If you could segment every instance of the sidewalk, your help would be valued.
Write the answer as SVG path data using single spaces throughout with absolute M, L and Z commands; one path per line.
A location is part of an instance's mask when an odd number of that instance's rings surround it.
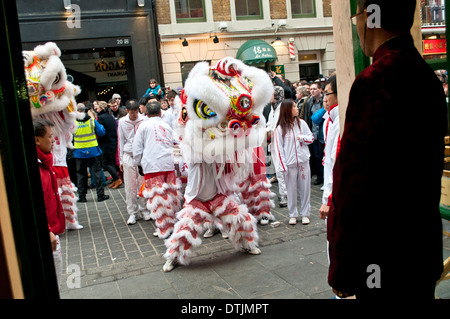
M 326 224 L 318 216 L 321 200 L 320 186 L 312 185 L 311 196 L 311 223 L 307 225 L 289 225 L 287 208 L 279 208 L 275 198 L 276 207 L 271 211 L 281 224 L 277 227 L 258 225 L 262 255 L 254 256 L 236 251 L 230 241 L 221 237 L 220 233 L 211 238 L 202 238 L 202 245 L 193 249 L 192 263 L 188 266 L 177 266 L 173 271 L 166 273 L 161 270 L 165 260 L 162 256 L 166 249 L 162 240 L 152 235 L 155 230 L 154 221 L 139 220 L 135 225 L 127 225 L 128 214 L 126 210 L 124 189 L 105 189 L 105 194 L 111 195 L 110 199 L 99 203 L 95 201 L 95 190 L 90 190 L 87 197 L 88 203 L 79 203 L 79 221 L 85 228 L 79 231 L 68 231 L 61 238 L 65 270 L 69 267 L 70 272 L 62 276 L 60 297 L 64 299 L 211 299 L 328 299 L 334 296 L 327 282 L 328 263 L 326 251 Z M 444 299 L 450 299 L 450 280 L 440 284 L 437 289 L 437 296 Z M 444 235 L 444 259 L 450 255 L 450 238 Z M 444 230 L 450 233 L 450 222 L 444 221 Z M 278 194 L 278 184 L 272 185 L 272 191 Z M 72 281 L 77 277 L 79 281 Z

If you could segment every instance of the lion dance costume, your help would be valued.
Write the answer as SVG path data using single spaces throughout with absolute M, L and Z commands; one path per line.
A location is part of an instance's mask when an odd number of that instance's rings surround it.
M 77 130 L 76 121 L 77 116 L 75 96 L 81 92 L 80 88 L 67 80 L 67 76 L 65 68 L 60 59 L 61 52 L 55 43 L 49 42 L 44 45 L 39 45 L 35 47 L 33 51 L 23 51 L 24 64 L 32 118 L 44 118 L 50 120 L 54 125 L 53 130 L 55 141 L 52 152 L 54 160 L 54 167 L 57 177 L 58 187 L 62 204 L 66 219 L 66 229 L 80 229 L 83 227 L 78 223 L 77 214 L 77 198 L 75 194 L 76 189 L 69 176 L 66 158 L 67 152 L 67 148 L 73 148 L 72 139 L 72 134 Z
M 210 227 L 226 230 L 236 249 L 241 249 L 251 254 L 261 254 L 258 244 L 257 221 L 263 217 L 273 219 L 269 208 L 274 206 L 271 200 L 270 184 L 266 178 L 264 153 L 261 146 L 266 138 L 264 118 L 262 112 L 265 105 L 269 102 L 273 92 L 273 86 L 266 72 L 256 68 L 247 66 L 240 61 L 232 58 L 223 58 L 212 68 L 205 62 L 197 63 L 190 73 L 181 96 L 183 106 L 178 120 L 180 136 L 180 149 L 187 167 L 188 178 L 184 196 L 185 202 L 182 210 L 177 213 L 173 234 L 165 240 L 166 247 L 164 271 L 171 271 L 176 263 L 189 265 L 192 248 L 201 244 L 200 234 Z

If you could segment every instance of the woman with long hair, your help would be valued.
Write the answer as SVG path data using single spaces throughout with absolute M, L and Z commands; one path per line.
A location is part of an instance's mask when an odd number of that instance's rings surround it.
M 289 224 L 296 225 L 299 214 L 297 208 L 297 193 L 300 195 L 301 207 L 300 213 L 302 224 L 310 224 L 309 218 L 311 209 L 310 202 L 310 188 L 311 178 L 309 161 L 310 155 L 308 145 L 314 141 L 313 135 L 306 122 L 298 117 L 299 111 L 294 101 L 290 99 L 285 99 L 280 106 L 280 113 L 279 118 L 275 132 L 275 148 L 277 160 L 279 161 L 278 169 L 284 173 L 287 193 L 289 216 Z

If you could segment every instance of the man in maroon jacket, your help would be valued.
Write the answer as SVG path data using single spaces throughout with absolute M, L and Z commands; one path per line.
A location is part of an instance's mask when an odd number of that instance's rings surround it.
M 439 209 L 444 150 L 444 137 L 447 131 L 447 112 L 444 92 L 437 77 L 415 48 L 410 32 L 413 23 L 416 0 L 395 1 L 358 0 L 357 14 L 353 17 L 364 53 L 373 57 L 373 63 L 358 75 L 351 88 L 340 150 L 334 169 L 333 197 L 327 226 L 328 232 L 330 263 L 328 282 L 339 297 L 354 295 L 358 298 L 396 298 L 434 298 L 435 283 L 442 271 L 442 225 Z
M 53 147 L 54 139 L 52 132 L 53 123 L 45 119 L 35 119 L 33 123 L 35 139 L 39 165 L 42 186 L 47 217 L 49 233 L 52 246 L 54 262 L 59 286 L 60 278 L 62 274 L 62 254 L 59 239 L 59 235 L 65 232 L 65 217 L 59 195 L 57 181 L 53 166 L 53 156 L 51 152 Z

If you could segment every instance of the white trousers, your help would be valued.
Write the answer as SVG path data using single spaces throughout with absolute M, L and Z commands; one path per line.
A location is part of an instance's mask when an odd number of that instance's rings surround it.
M 278 170 L 276 164 L 277 159 L 275 157 L 275 150 L 272 143 L 270 146 L 271 148 L 272 165 L 270 166 L 273 166 L 275 170 L 275 172 L 277 179 L 279 191 L 279 195 L 282 197 L 287 196 L 287 193 L 285 179 L 284 174 L 283 172 Z
M 135 215 L 139 212 L 147 211 L 146 204 L 146 199 L 143 197 L 139 197 L 138 194 L 140 188 L 144 182 L 145 178 L 138 173 L 138 167 L 133 164 L 133 157 L 126 153 L 124 153 L 122 162 L 123 166 L 123 174 L 125 187 L 127 210 L 130 215 Z
M 279 191 L 280 196 L 287 196 L 287 190 L 286 186 L 285 175 L 284 173 L 280 171 L 276 171 L 276 175 L 278 183 Z
M 300 215 L 303 217 L 309 217 L 311 209 L 310 201 L 311 187 L 311 178 L 309 162 L 300 163 L 299 167 L 296 166 L 292 167 L 288 167 L 284 174 L 286 186 L 287 194 L 289 217 L 293 217 L 297 218 L 299 214 L 297 207 L 297 192 L 300 196 L 300 205 L 301 203 Z

